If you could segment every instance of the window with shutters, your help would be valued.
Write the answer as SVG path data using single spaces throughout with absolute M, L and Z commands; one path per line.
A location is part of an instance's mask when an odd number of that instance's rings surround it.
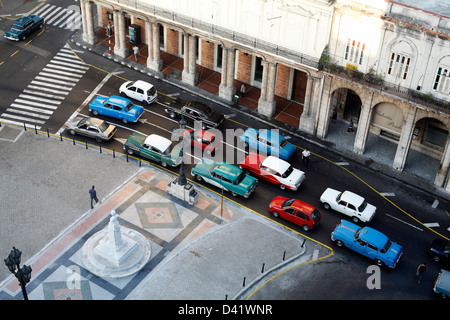
M 357 64 L 361 65 L 363 60 L 365 47 L 365 43 L 357 40 L 353 40 L 349 38 L 347 40 L 347 44 L 345 50 L 344 59 L 349 62 L 353 64 Z
M 433 90 L 437 91 L 437 92 L 446 94 L 450 94 L 450 79 L 449 68 L 439 66 L 436 74 L 435 81 L 433 86 Z
M 402 54 L 398 54 L 393 52 L 390 57 L 389 65 L 387 73 L 397 79 L 406 80 L 408 75 L 410 64 L 411 66 L 411 58 L 407 56 Z

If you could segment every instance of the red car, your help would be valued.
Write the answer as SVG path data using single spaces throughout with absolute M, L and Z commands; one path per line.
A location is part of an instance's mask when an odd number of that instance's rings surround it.
M 276 185 L 283 190 L 287 188 L 288 189 L 295 191 L 305 179 L 305 173 L 299 170 L 294 168 L 286 161 L 274 156 L 270 156 L 266 157 L 255 153 L 250 153 L 240 164 L 240 168 L 245 170 L 257 177 L 258 179 L 262 179 L 270 182 Z
M 217 138 L 215 134 L 207 130 L 200 129 L 195 132 L 191 129 L 187 129 L 184 134 L 185 139 L 191 138 L 191 145 L 196 148 L 203 150 L 206 154 L 214 156 L 216 150 L 220 147 L 221 141 Z M 181 136 L 180 139 L 181 142 Z
M 277 196 L 270 202 L 269 206 L 269 210 L 276 218 L 280 217 L 292 222 L 302 227 L 306 231 L 313 229 L 317 226 L 321 217 L 321 213 L 314 207 L 297 199 L 291 199 L 281 196 Z

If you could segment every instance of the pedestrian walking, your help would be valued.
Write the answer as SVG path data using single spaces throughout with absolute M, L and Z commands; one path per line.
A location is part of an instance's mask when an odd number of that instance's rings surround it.
M 354 132 L 354 124 L 352 119 L 351 118 L 347 132 L 355 133 Z
M 246 88 L 244 84 L 242 84 L 240 90 L 241 96 L 244 97 L 245 97 Z
M 332 117 L 331 118 L 333 123 L 335 123 L 337 119 L 337 113 L 336 108 L 333 108 L 332 115 Z
M 139 49 L 138 46 L 134 46 L 133 49 L 135 60 L 137 63 L 137 57 Z
M 309 150 L 306 148 L 305 148 L 302 153 L 302 159 L 306 166 L 307 169 L 309 166 L 310 159 L 310 155 L 311 155 Z
M 426 263 L 423 263 L 418 266 L 416 273 L 418 284 L 422 283 L 421 282 L 427 267 Z
M 95 186 L 93 185 L 91 189 L 89 191 L 91 202 L 91 210 L 93 207 L 93 201 L 95 200 L 96 203 L 98 203 L 98 199 L 96 193 Z
M 112 30 L 113 26 L 111 22 L 112 21 L 109 21 L 107 26 L 106 28 L 107 36 L 112 36 Z

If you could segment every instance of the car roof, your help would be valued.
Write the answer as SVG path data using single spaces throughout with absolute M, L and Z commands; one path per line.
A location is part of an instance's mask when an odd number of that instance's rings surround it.
M 198 102 L 191 101 L 193 102 L 189 102 L 186 106 L 194 108 L 200 111 L 206 112 L 210 112 L 208 111 L 212 110 L 210 107 L 202 103 Z
M 137 86 L 145 90 L 148 90 L 153 87 L 153 85 L 147 82 L 140 80 L 136 80 L 133 85 Z
M 291 165 L 287 162 L 277 157 L 273 156 L 268 156 L 267 158 L 262 161 L 262 165 L 269 168 L 281 173 L 285 172 L 290 166 Z
M 162 152 L 166 150 L 172 143 L 170 140 L 163 137 L 155 134 L 151 134 L 145 139 L 144 143 L 149 145 L 161 151 Z
M 223 175 L 227 177 L 232 178 L 236 177 L 242 172 L 241 169 L 233 165 L 229 164 L 225 162 L 221 162 L 214 168 L 214 172 Z
M 104 121 L 104 120 L 96 118 L 94 118 L 91 117 L 87 119 L 86 122 L 93 125 L 100 126 Z
M 361 231 L 358 237 L 374 245 L 379 249 L 381 249 L 386 243 L 389 240 L 387 236 L 380 232 L 372 228 L 368 227 L 364 227 Z
M 340 199 L 343 201 L 348 202 L 358 207 L 364 202 L 364 198 L 352 192 L 348 191 L 344 191 L 342 194 Z
M 312 213 L 316 208 L 313 206 L 300 200 L 296 199 L 292 204 L 291 207 L 295 208 L 303 212 L 308 213 Z
M 114 104 L 122 106 L 122 107 L 126 107 L 131 101 L 129 99 L 118 96 L 111 96 L 108 98 L 108 102 L 110 102 Z

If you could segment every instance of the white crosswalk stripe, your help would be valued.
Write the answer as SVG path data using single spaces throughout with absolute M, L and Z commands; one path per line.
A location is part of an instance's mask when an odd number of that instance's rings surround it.
M 65 45 L 31 82 L 6 110 L 0 117 L 0 122 L 24 126 L 31 128 L 41 129 L 42 125 L 50 118 L 78 82 L 90 67 L 80 60 L 70 49 L 68 45 Z M 39 9 L 44 13 L 52 8 L 48 4 Z M 57 55 L 64 54 L 63 60 Z
M 70 10 L 70 8 L 64 8 L 53 5 L 47 3 L 41 6 L 36 7 L 36 8 L 28 13 L 34 14 L 44 18 L 46 25 L 50 25 L 61 28 L 73 30 L 81 28 L 82 21 L 81 20 L 81 14 L 79 10 Z

